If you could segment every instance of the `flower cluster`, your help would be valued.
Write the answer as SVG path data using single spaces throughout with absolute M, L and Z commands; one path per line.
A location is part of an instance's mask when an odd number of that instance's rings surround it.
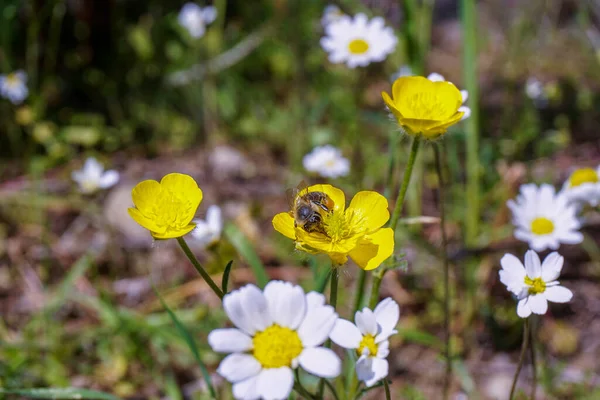
M 537 253 L 548 249 L 557 250 L 561 244 L 580 244 L 583 240 L 583 235 L 579 230 L 581 226 L 581 218 L 579 214 L 586 205 L 596 207 L 600 202 L 600 167 L 596 168 L 582 168 L 574 170 L 562 186 L 562 190 L 557 193 L 553 186 L 548 184 L 537 185 L 533 184 L 522 185 L 519 194 L 515 200 L 508 200 L 507 205 L 513 214 L 514 234 L 515 238 L 527 242 L 531 249 L 525 254 L 525 266 L 513 255 L 507 253 L 501 261 L 500 279 L 518 299 L 517 314 L 524 319 L 532 313 L 543 314 L 547 311 L 547 302 L 569 302 L 573 295 L 569 290 L 558 285 L 557 280 L 565 260 L 556 252 L 550 253 L 541 264 Z
M 216 329 L 209 334 L 208 341 L 214 352 L 229 353 L 223 360 L 216 371 L 233 384 L 233 394 L 236 399 L 287 399 L 295 382 L 293 371 L 299 367 L 313 375 L 324 378 L 335 378 L 341 373 L 341 360 L 332 350 L 321 346 L 328 339 L 345 348 L 356 349 L 359 357 L 356 366 L 357 377 L 367 385 L 371 386 L 387 376 L 388 366 L 386 359 L 389 345 L 388 338 L 395 333 L 399 315 L 399 306 L 391 299 L 384 300 L 372 311 L 366 308 L 356 313 L 356 326 L 348 321 L 340 319 L 331 306 L 325 304 L 325 298 L 322 294 L 314 292 L 305 293 L 300 286 L 280 281 L 270 281 L 262 291 L 252 284 L 247 285 L 226 295 L 223 300 L 223 309 L 236 328 Z

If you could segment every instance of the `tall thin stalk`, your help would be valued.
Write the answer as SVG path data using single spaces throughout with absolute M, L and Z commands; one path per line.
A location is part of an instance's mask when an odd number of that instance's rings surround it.
M 537 382 L 537 367 L 536 358 L 535 339 L 535 335 L 536 327 L 533 318 L 532 319 L 530 334 L 530 344 L 529 344 L 533 375 L 532 376 L 532 384 L 531 391 L 530 400 L 535 400 L 536 396 Z
M 469 94 L 468 100 L 471 111 L 470 117 L 465 121 L 467 138 L 466 153 L 467 176 L 466 195 L 466 208 L 470 211 L 465 215 L 466 221 L 466 242 L 468 246 L 475 246 L 479 229 L 480 211 L 480 192 L 479 181 L 480 169 L 478 153 L 479 143 L 479 118 L 478 101 L 479 97 L 477 67 L 477 55 L 476 40 L 478 36 L 477 27 L 475 0 L 461 0 L 461 12 L 463 39 L 463 76 L 465 87 Z
M 404 174 L 402 184 L 400 188 L 392 216 L 390 220 L 390 227 L 395 232 L 401 213 L 409 183 L 411 178 L 413 169 L 420 145 L 422 139 L 420 135 L 414 135 L 412 143 L 409 158 Z M 369 306 L 372 310 L 376 305 L 378 301 L 380 285 L 386 270 L 385 268 L 381 267 L 373 272 L 373 280 L 369 302 Z
M 509 400 L 513 399 L 519 375 L 525 360 L 525 355 L 527 350 L 530 333 L 529 332 L 529 319 L 525 319 L 524 324 L 523 339 L 522 346 L 517 367 L 513 380 L 509 397 Z
M 177 241 L 187 257 L 196 269 L 218 297 L 222 299 L 224 295 L 221 289 L 215 283 L 210 276 L 204 269 L 191 250 L 183 238 L 184 237 L 178 237 Z
M 450 273 L 447 252 L 447 238 L 445 226 L 446 217 L 444 204 L 445 200 L 445 186 L 443 176 L 439 146 L 442 146 L 436 143 L 433 147 L 434 151 L 436 172 L 438 176 L 438 199 L 440 214 L 440 223 L 442 243 L 442 257 L 444 276 L 444 316 L 445 348 L 446 366 L 444 382 L 444 399 L 448 399 L 452 376 L 451 330 L 450 317 L 451 316 L 450 291 Z

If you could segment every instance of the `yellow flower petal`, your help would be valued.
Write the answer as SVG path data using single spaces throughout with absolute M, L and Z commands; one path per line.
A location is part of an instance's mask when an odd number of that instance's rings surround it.
M 170 192 L 179 199 L 187 202 L 191 205 L 195 212 L 202 200 L 203 194 L 195 180 L 189 175 L 177 173 L 173 173 L 166 175 L 162 178 L 160 183 L 162 187 Z
M 352 210 L 353 216 L 352 222 L 361 224 L 369 232 L 377 229 L 381 227 L 389 220 L 390 216 L 388 209 L 388 202 L 386 198 L 377 192 L 371 191 L 361 191 L 356 194 L 349 205 L 347 212 Z
M 156 239 L 166 239 L 182 237 L 190 232 L 197 226 L 193 223 L 179 229 L 171 229 L 164 232 L 165 233 L 152 232 L 152 236 Z
M 294 240 L 296 239 L 294 218 L 287 212 L 283 212 L 278 214 L 273 218 L 272 222 L 274 229 L 290 239 Z
M 312 185 L 307 188 L 307 192 L 312 192 L 316 191 L 323 192 L 329 196 L 334 203 L 334 211 L 343 211 L 345 208 L 345 196 L 343 191 L 328 184 L 315 184 L 317 185 Z
M 156 224 L 154 220 L 145 216 L 145 215 L 141 213 L 139 209 L 135 208 L 128 208 L 128 212 L 131 217 L 135 221 L 144 228 L 152 232 L 150 233 L 157 232 L 164 232 L 167 226 L 160 227 Z
M 385 228 L 379 230 L 375 233 L 367 236 L 360 240 L 356 247 L 349 255 L 363 270 L 371 270 L 376 268 L 394 253 L 394 235 L 391 228 Z
M 160 183 L 154 180 L 146 180 L 137 184 L 132 190 L 132 200 L 135 207 L 143 212 L 150 211 L 154 206 L 156 198 L 162 196 L 162 187 Z

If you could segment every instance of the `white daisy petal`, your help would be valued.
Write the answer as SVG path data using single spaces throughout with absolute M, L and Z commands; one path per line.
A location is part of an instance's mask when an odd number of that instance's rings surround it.
M 223 307 L 227 315 L 234 325 L 249 335 L 253 335 L 256 331 L 256 330 L 251 320 L 249 315 L 246 314 L 242 304 L 245 300 L 243 294 L 241 290 L 236 290 L 224 296 L 223 301 Z M 250 287 L 254 285 L 246 285 Z
M 389 354 L 389 342 L 390 341 L 386 340 L 377 344 L 377 352 L 376 357 L 379 358 L 386 358 Z
M 236 399 L 241 400 L 257 400 L 261 397 L 257 389 L 258 375 L 256 375 L 247 379 L 233 384 L 233 394 Z
M 564 287 L 560 286 L 550 286 L 552 287 L 547 287 L 545 291 L 544 290 L 544 295 L 548 301 L 559 303 L 565 303 L 570 301 L 573 297 L 573 293 L 568 289 Z
M 388 373 L 389 365 L 387 360 L 377 358 L 373 358 L 371 366 L 372 371 L 373 375 L 370 379 L 365 380 L 365 385 L 368 387 L 374 386 L 373 385 L 386 377 L 387 377 Z
M 379 303 L 375 308 L 373 312 L 377 322 L 381 328 L 381 333 L 376 337 L 376 342 L 387 339 L 391 335 L 397 332 L 395 329 L 400 316 L 400 310 L 398 305 L 392 298 L 386 298 Z
M 304 349 L 299 358 L 299 363 L 302 368 L 313 375 L 326 378 L 333 378 L 338 376 L 341 371 L 341 362 L 338 356 L 330 349 L 319 347 Z
M 546 282 L 550 282 L 556 280 L 559 276 L 563 266 L 564 262 L 564 258 L 557 253 L 558 252 L 553 252 L 546 256 L 541 267 L 542 269 L 542 279 Z
M 291 369 L 287 367 L 263 369 L 258 376 L 257 391 L 261 397 L 265 399 L 282 400 L 287 398 L 291 392 L 293 386 L 294 380 L 293 374 Z
M 99 183 L 99 187 L 105 189 L 109 188 L 115 185 L 119 180 L 119 174 L 117 171 L 113 170 L 109 170 L 104 173 L 100 178 Z
M 355 367 L 356 372 L 357 376 L 360 381 L 368 381 L 372 379 L 375 375 L 372 366 L 374 358 L 364 355 L 362 355 L 357 361 Z
M 528 305 L 533 313 L 541 315 L 546 313 L 548 308 L 548 303 L 544 294 L 538 294 L 534 295 L 530 295 L 529 298 Z
M 517 307 L 517 312 L 518 316 L 522 318 L 526 318 L 530 316 L 532 312 L 528 304 L 529 297 L 527 297 L 519 301 Z
M 525 255 L 525 267 L 527 274 L 528 278 L 536 278 L 541 277 L 541 262 L 539 257 L 537 253 L 532 250 L 528 250 Z
M 311 310 L 317 307 L 319 307 L 325 305 L 325 296 L 322 294 L 317 292 L 311 291 L 306 296 L 307 307 L 307 311 Z
M 363 337 L 361 333 L 357 327 L 349 321 L 340 318 L 339 317 L 335 323 L 334 327 L 329 336 L 332 341 L 338 345 L 344 348 L 349 349 L 354 349 L 358 348 L 361 341 Z
M 307 313 L 305 318 L 297 331 L 300 338 L 305 348 L 317 346 L 323 343 L 327 339 L 337 320 L 337 315 L 332 306 L 323 306 L 311 310 Z
M 365 335 L 370 334 L 374 336 L 378 334 L 377 322 L 374 314 L 371 310 L 367 308 L 363 308 L 363 310 L 355 312 L 355 319 L 356 325 L 362 334 Z
M 264 295 L 269 305 L 270 312 L 273 322 L 281 326 L 296 330 L 305 317 L 306 307 L 306 301 L 304 292 L 300 286 L 293 285 L 287 282 L 277 281 L 271 281 L 265 286 Z
M 232 329 L 217 329 L 212 331 L 208 336 L 208 344 L 212 347 L 213 351 L 218 352 L 230 353 L 243 352 L 252 349 L 253 345 L 252 340 L 249 336 L 240 330 L 231 328 Z
M 217 370 L 219 374 L 229 381 L 234 383 L 245 380 L 248 378 L 255 376 L 261 372 L 261 365 L 253 356 L 246 354 L 233 353 L 224 358 L 221 362 Z

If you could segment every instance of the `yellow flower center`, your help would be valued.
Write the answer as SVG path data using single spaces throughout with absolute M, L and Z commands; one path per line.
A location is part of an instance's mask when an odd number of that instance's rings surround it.
M 543 293 L 546 289 L 546 283 L 543 281 L 541 277 L 536 278 L 532 279 L 527 276 L 526 276 L 524 280 L 525 284 L 529 286 L 528 293 L 531 294 L 536 294 Z
M 374 356 L 377 354 L 378 348 L 377 344 L 375 342 L 375 338 L 372 334 L 368 334 L 362 337 L 364 338 L 361 341 L 357 350 L 357 355 L 360 357 L 363 353 L 364 350 L 367 349 L 369 353 L 369 355 L 373 355 Z
M 531 230 L 533 234 L 540 235 L 544 235 L 551 234 L 554 230 L 554 225 L 552 221 L 544 217 L 538 217 L 532 221 L 531 226 Z
M 10 74 L 8 74 L 5 79 L 7 85 L 11 86 L 11 87 L 16 85 L 19 84 L 20 80 L 16 73 L 12 73 Z
M 582 168 L 584 169 L 579 169 L 574 172 L 571 176 L 569 180 L 569 187 L 575 187 L 587 183 L 599 183 L 599 178 L 597 173 L 594 169 L 590 168 Z
M 286 366 L 290 367 L 293 360 L 301 354 L 303 347 L 302 343 L 296 331 L 274 324 L 263 331 L 256 334 L 253 339 L 253 355 L 259 362 L 263 368 L 277 368 Z
M 88 179 L 82 182 L 81 183 L 81 188 L 83 192 L 90 193 L 95 191 L 100 188 L 97 181 Z
M 348 45 L 348 49 L 350 53 L 355 54 L 363 54 L 367 52 L 369 48 L 369 44 L 364 40 L 362 39 L 353 39 Z
M 191 203 L 179 198 L 170 192 L 166 191 L 160 196 L 158 196 L 152 204 L 149 210 L 143 210 L 144 214 L 149 218 L 152 219 L 157 226 L 166 230 L 176 229 L 180 229 L 189 224 L 189 216 L 195 212 Z

